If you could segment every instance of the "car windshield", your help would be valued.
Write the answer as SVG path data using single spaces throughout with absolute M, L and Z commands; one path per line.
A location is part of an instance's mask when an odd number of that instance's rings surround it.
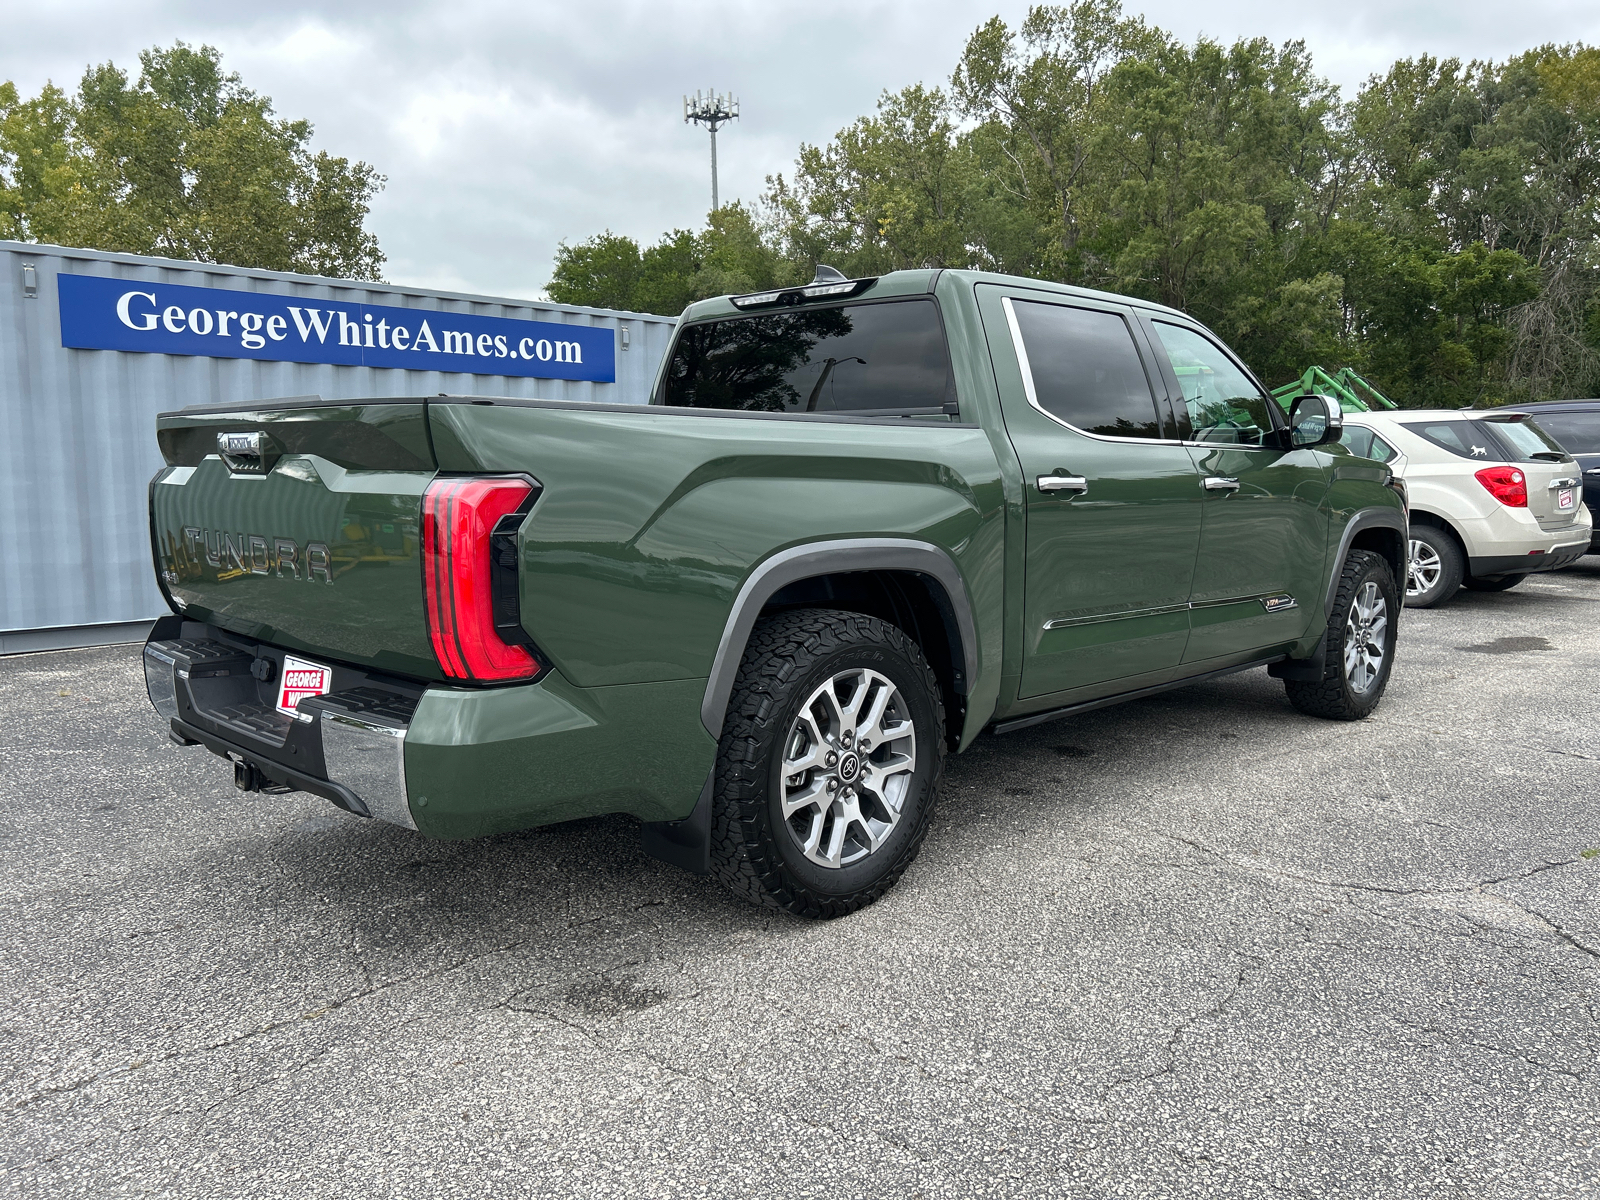
M 803 414 L 936 412 L 955 400 L 943 331 L 934 302 L 919 299 L 824 308 L 805 308 L 708 322 L 686 327 L 676 343 L 666 373 L 660 402 L 672 406 Z
M 1517 453 L 1511 456 L 1514 461 L 1564 461 L 1568 456 L 1561 444 L 1544 431 L 1535 421 L 1520 414 L 1509 414 L 1504 417 L 1492 417 L 1483 419 L 1485 423 L 1492 425 L 1495 433 Z

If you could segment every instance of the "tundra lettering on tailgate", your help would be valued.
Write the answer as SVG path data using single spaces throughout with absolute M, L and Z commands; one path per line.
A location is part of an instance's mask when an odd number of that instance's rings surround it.
M 291 538 L 219 531 L 187 526 L 183 530 L 183 543 L 176 555 L 164 554 L 163 576 L 168 584 L 177 584 L 197 574 L 201 560 L 218 570 L 225 578 L 248 574 L 286 577 L 314 582 L 319 576 L 326 585 L 333 585 L 330 548 L 323 542 L 307 542 L 302 556 L 300 545 Z

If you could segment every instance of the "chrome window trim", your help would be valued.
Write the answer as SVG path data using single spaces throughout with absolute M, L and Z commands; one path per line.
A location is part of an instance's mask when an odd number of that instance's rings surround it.
M 1269 451 L 1280 454 L 1289 452 L 1274 447 L 1257 444 L 1225 443 L 1191 441 L 1181 443 L 1186 446 L 1245 451 Z M 1307 447 L 1298 447 L 1295 449 L 1304 449 Z
M 1181 439 L 1165 438 L 1151 439 L 1123 437 L 1096 434 L 1076 426 L 1045 409 L 1038 400 L 1031 365 L 1013 307 L 1013 297 L 1003 296 L 1001 300 L 1021 374 L 1026 398 L 1030 406 L 1048 419 L 1080 435 L 1108 443 L 1143 445 L 1186 445 Z M 1112 307 L 1098 308 L 1085 304 L 1058 303 L 1045 300 L 1024 299 L 1029 303 L 1052 304 L 1056 307 L 1081 308 L 1089 311 L 1114 313 L 1127 324 L 1127 316 Z M 1152 411 L 1160 418 L 1159 400 L 1150 379 L 1150 369 L 1130 332 L 1130 339 L 1139 357 L 1151 391 Z

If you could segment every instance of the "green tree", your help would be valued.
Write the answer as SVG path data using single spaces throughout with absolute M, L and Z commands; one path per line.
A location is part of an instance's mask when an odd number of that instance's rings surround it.
M 384 260 L 375 236 L 364 228 L 371 199 L 386 182 L 372 166 L 310 150 L 311 123 L 277 118 L 269 99 L 246 88 L 237 74 L 224 72 L 216 49 L 178 44 L 144 51 L 136 83 L 110 62 L 87 70 L 73 98 L 48 85 L 32 100 L 21 100 L 11 82 L 0 86 L 0 220 L 13 238 L 342 277 L 377 279 Z
M 904 268 L 965 266 L 969 264 L 967 194 L 972 179 L 971 154 L 957 141 L 949 100 L 941 90 L 916 85 L 880 98 L 876 115 L 860 118 L 823 147 L 802 144 L 791 184 L 780 175 L 770 180 L 767 203 L 778 216 L 787 254 L 800 263 L 826 263 L 854 275 L 873 275 Z
M 1261 38 L 1227 47 L 1202 39 L 1192 47 L 1167 41 L 1156 53 L 1120 63 L 1106 80 L 1107 115 L 1096 133 L 1105 172 L 1106 215 L 1093 240 L 1108 284 L 1193 313 L 1231 337 L 1248 335 L 1262 324 L 1266 305 L 1288 282 L 1321 276 L 1317 249 L 1337 200 L 1342 155 L 1330 119 L 1337 106 L 1333 88 L 1315 75 L 1302 43 L 1276 48 Z M 1288 307 L 1302 310 L 1314 295 L 1326 296 L 1326 283 L 1309 292 L 1299 287 Z
M 656 244 L 642 249 L 634 239 L 607 231 L 578 244 L 559 246 L 547 293 L 555 302 L 629 311 L 676 314 L 692 302 L 712 296 L 750 292 L 799 281 L 799 269 L 782 258 L 752 212 L 737 201 L 713 211 L 703 232 L 676 230 L 664 235 Z
M 997 16 L 973 33 L 952 76 L 952 88 L 964 116 L 979 122 L 980 138 L 997 151 L 989 160 L 1000 166 L 1015 198 L 1034 214 L 1051 249 L 1044 265 L 1054 278 L 1075 281 L 1085 273 L 1079 254 L 1079 240 L 1098 220 L 1095 202 L 1098 132 L 1108 113 L 1105 80 L 1119 64 L 1157 53 L 1167 38 L 1137 18 L 1123 18 L 1119 0 L 1079 0 L 1069 6 L 1035 6 L 1015 33 Z
M 770 179 L 762 222 L 740 208 L 718 211 L 703 232 L 676 231 L 648 249 L 605 235 L 561 251 L 551 292 L 561 298 L 672 312 L 689 299 L 803 279 L 821 261 L 860 277 L 911 266 L 992 269 L 1141 296 L 1187 311 L 1218 330 L 1270 384 L 1289 381 L 1311 364 L 1355 366 L 1402 404 L 1447 407 L 1600 392 L 1600 49 L 1547 45 L 1496 63 L 1420 57 L 1398 61 L 1347 102 L 1317 73 L 1304 43 L 1181 41 L 1124 14 L 1117 0 L 1032 7 L 1016 28 L 995 17 L 970 36 L 946 89 L 917 85 L 882 95 L 876 108 L 821 145 L 801 145 L 793 172 Z M 47 105 L 28 119 L 47 126 Z
M 1387 386 L 1412 403 L 1465 404 L 1587 392 L 1600 385 L 1600 349 L 1586 335 L 1586 317 L 1600 292 L 1600 208 L 1600 50 L 1546 46 L 1499 64 L 1423 58 L 1401 61 L 1368 84 L 1352 106 L 1352 127 L 1363 174 L 1348 209 L 1350 219 L 1382 231 L 1384 248 L 1352 260 L 1351 306 L 1367 352 Z M 1385 276 L 1384 264 L 1396 264 L 1412 296 L 1427 294 L 1427 303 L 1392 304 L 1397 279 Z

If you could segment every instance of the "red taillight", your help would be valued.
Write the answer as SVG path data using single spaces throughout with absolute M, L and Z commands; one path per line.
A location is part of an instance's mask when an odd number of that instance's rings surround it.
M 508 643 L 497 630 L 491 537 L 500 518 L 517 511 L 534 491 L 527 481 L 514 478 L 439 478 L 427 488 L 423 500 L 423 563 L 427 617 L 433 649 L 447 677 L 479 681 L 503 681 L 533 678 L 542 666 L 525 645 Z
M 1528 496 L 1524 473 L 1519 469 L 1508 466 L 1495 466 L 1481 469 L 1475 473 L 1475 477 L 1499 502 L 1510 507 L 1528 507 Z

